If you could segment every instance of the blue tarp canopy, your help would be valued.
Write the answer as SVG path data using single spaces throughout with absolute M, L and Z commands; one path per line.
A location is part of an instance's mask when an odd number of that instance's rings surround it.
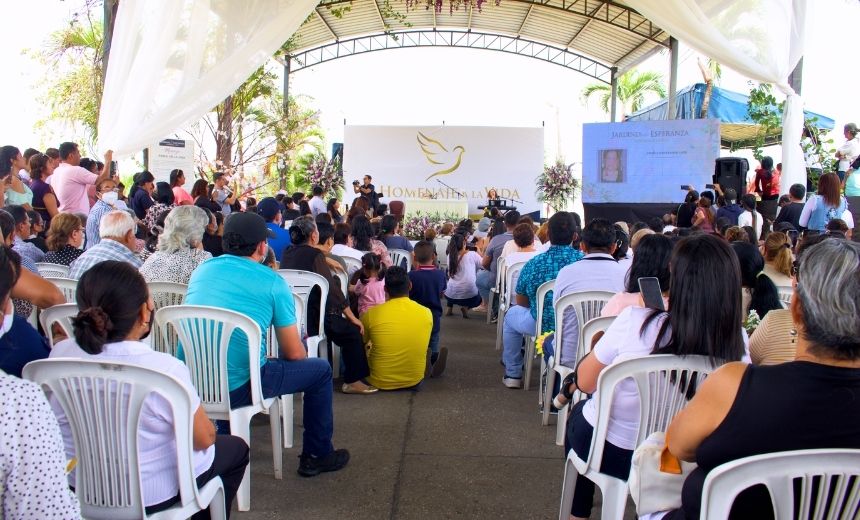
M 747 107 L 749 97 L 743 94 L 713 86 L 706 118 L 720 119 L 721 146 L 733 149 L 752 148 L 761 128 L 750 119 Z M 706 83 L 697 83 L 678 92 L 676 96 L 676 119 L 696 119 L 700 113 L 706 89 Z M 628 116 L 625 121 L 667 120 L 668 100 L 663 99 Z M 805 118 L 815 120 L 814 125 L 821 129 L 832 130 L 835 124 L 833 119 L 805 110 Z M 765 145 L 781 144 L 781 128 L 765 137 Z

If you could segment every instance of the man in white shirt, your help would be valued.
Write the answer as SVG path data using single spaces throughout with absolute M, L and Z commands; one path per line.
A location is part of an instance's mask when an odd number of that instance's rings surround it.
M 59 146 L 60 163 L 50 177 L 50 184 L 56 196 L 60 212 L 88 214 L 90 210 L 90 205 L 87 190 L 89 185 L 95 185 L 109 177 L 111 168 L 104 168 L 100 175 L 95 174 L 79 166 L 81 156 L 77 143 L 65 142 Z M 113 151 L 109 150 L 104 154 L 105 164 L 111 164 Z
M 844 181 L 846 171 L 849 170 L 851 164 L 860 154 L 860 137 L 858 137 L 858 128 L 856 124 L 852 123 L 848 123 L 844 127 L 843 131 L 846 142 L 838 148 L 835 155 L 839 161 L 837 169 L 840 181 Z
M 232 192 L 228 187 L 230 180 L 224 172 L 216 172 L 213 177 L 214 187 L 212 193 L 212 199 L 221 206 L 221 212 L 224 217 L 228 216 L 232 211 L 232 205 L 236 202 L 238 194 L 235 184 Z
M 321 186 L 313 186 L 313 197 L 310 199 L 309 204 L 312 214 L 314 218 L 321 213 L 327 213 L 327 207 L 325 199 L 324 201 L 325 191 Z
M 617 248 L 616 231 L 611 221 L 597 218 L 591 221 L 583 230 L 581 248 L 586 254 L 584 258 L 561 269 L 557 276 L 553 293 L 553 306 L 565 295 L 584 291 L 607 291 L 615 293 L 625 291 L 625 278 L 629 266 L 625 263 L 618 262 L 613 256 Z M 575 366 L 579 327 L 573 308 L 568 308 L 563 317 L 564 340 L 560 360 L 566 366 Z
M 351 227 L 345 223 L 339 223 L 334 226 L 334 233 L 333 238 L 334 244 L 331 249 L 331 254 L 342 258 L 349 257 L 358 260 L 360 263 L 362 256 L 367 253 L 351 247 Z M 356 270 L 356 268 L 348 269 L 348 275 L 351 276 Z

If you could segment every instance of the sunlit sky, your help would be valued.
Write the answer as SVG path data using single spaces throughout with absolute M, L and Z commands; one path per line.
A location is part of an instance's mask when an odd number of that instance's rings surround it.
M 559 151 L 567 162 L 580 162 L 582 123 L 608 120 L 594 101 L 585 107 L 579 96 L 583 87 L 592 81 L 589 77 L 556 65 L 509 54 L 470 49 L 424 48 L 377 52 L 339 60 L 294 73 L 291 77 L 291 94 L 307 96 L 307 104 L 320 110 L 328 146 L 343 139 L 343 124 L 390 125 L 433 125 L 526 126 L 545 126 L 546 159 L 553 160 Z M 3 100 L 3 123 L 0 127 L 0 143 L 41 148 L 56 145 L 57 138 L 74 139 L 75 135 L 49 136 L 33 127 L 48 112 L 38 99 L 47 75 L 43 65 L 21 51 L 40 48 L 49 34 L 69 22 L 69 12 L 81 4 L 76 0 L 29 0 L 4 3 L 4 19 L 19 21 L 5 24 L 4 43 L 0 49 L 0 63 L 4 63 Z M 810 14 L 802 91 L 806 108 L 835 119 L 838 132 L 834 137 L 841 144 L 841 127 L 845 122 L 860 121 L 860 106 L 856 94 L 860 80 L 854 35 L 860 16 L 860 3 L 854 0 L 809 0 Z M 701 80 L 695 52 L 681 43 L 678 89 Z M 724 67 L 721 87 L 746 93 L 749 89 L 747 79 Z M 669 54 L 661 54 L 643 63 L 638 70 L 655 70 L 664 74 L 668 84 Z M 779 161 L 778 148 L 771 153 Z

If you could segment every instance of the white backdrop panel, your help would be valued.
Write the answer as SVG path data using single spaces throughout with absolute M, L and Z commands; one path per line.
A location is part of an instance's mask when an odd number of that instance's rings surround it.
M 353 179 L 361 180 L 363 175 L 370 174 L 377 189 L 384 197 L 383 201 L 423 198 L 457 199 L 456 190 L 468 198 L 470 213 L 478 213 L 477 205 L 485 204 L 488 190 L 495 187 L 501 197 L 523 201 L 514 204 L 521 213 L 537 211 L 540 207 L 535 195 L 535 180 L 542 171 L 544 159 L 543 128 L 440 126 L 373 126 L 347 125 L 344 130 L 344 170 L 348 190 Z M 446 188 L 442 182 L 451 186 L 453 190 Z M 406 212 L 411 211 L 407 202 Z
M 719 157 L 719 121 L 715 119 L 698 120 L 683 120 L 585 124 L 583 130 L 583 203 L 608 203 L 612 202 L 651 203 L 683 202 L 686 193 L 679 187 L 688 184 L 701 191 L 712 179 L 715 159 Z

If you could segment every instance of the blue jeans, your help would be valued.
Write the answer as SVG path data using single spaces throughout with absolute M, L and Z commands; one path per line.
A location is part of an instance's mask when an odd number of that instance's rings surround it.
M 265 398 L 304 392 L 303 405 L 303 453 L 318 457 L 324 457 L 333 451 L 332 439 L 333 431 L 332 392 L 332 377 L 331 368 L 327 360 L 319 358 L 311 358 L 302 360 L 270 359 L 260 368 L 262 393 Z M 235 409 L 251 404 L 250 382 L 230 392 L 231 408 Z
M 495 286 L 495 274 L 490 271 L 481 269 L 483 270 L 478 271 L 476 278 L 476 285 L 479 291 L 480 296 L 485 303 L 489 301 L 490 289 Z
M 524 336 L 535 334 L 536 320 L 532 317 L 529 307 L 512 306 L 505 314 L 503 329 L 503 361 L 505 365 L 505 376 L 511 378 L 522 379 L 523 369 L 523 354 L 521 349 Z
M 432 354 L 438 354 L 439 350 L 439 331 L 438 328 L 435 332 L 431 332 L 430 338 L 428 347 Z

